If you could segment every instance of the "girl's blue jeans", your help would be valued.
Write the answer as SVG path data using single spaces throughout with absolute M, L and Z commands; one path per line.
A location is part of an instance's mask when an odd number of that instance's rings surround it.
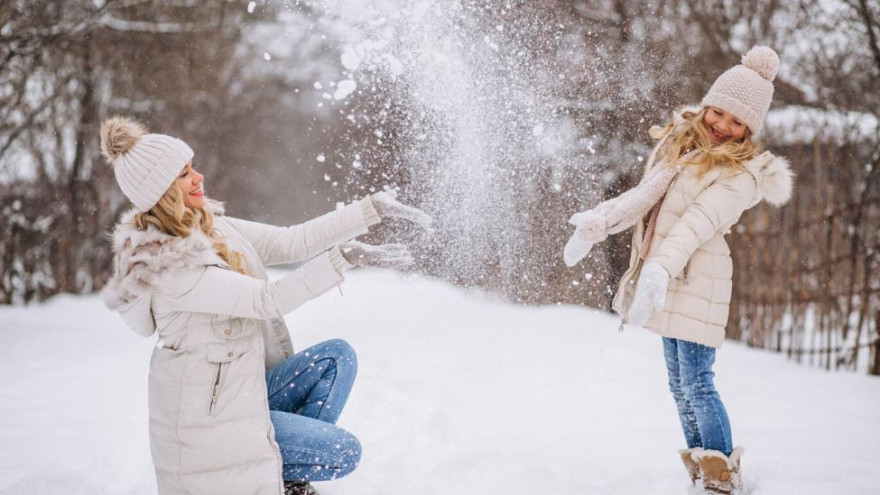
M 699 344 L 677 339 L 663 338 L 664 353 L 669 380 L 669 387 L 675 401 L 688 448 L 700 447 L 719 451 L 729 456 L 733 449 L 729 418 L 714 384 L 712 367 L 715 360 L 715 349 Z
M 355 378 L 357 369 L 356 355 L 350 345 L 342 340 L 331 340 L 316 345 L 292 356 L 266 372 L 270 415 L 283 459 L 283 480 L 288 481 L 322 481 L 342 477 L 353 471 L 358 464 L 361 454 L 361 445 L 352 434 L 334 425 L 344 407 Z

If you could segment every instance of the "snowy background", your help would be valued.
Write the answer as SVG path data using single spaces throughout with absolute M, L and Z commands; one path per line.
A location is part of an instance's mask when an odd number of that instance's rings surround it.
M 678 495 L 692 492 L 676 451 L 683 443 L 673 401 L 667 390 L 660 338 L 636 327 L 617 333 L 617 320 L 602 312 L 574 306 L 517 307 L 481 291 L 461 289 L 442 282 L 387 272 L 355 271 L 343 286 L 344 297 L 334 290 L 287 316 L 295 344 L 300 349 L 325 339 L 342 337 L 359 352 L 359 377 L 339 424 L 357 435 L 365 448 L 361 465 L 350 477 L 316 486 L 325 495 L 565 494 Z M 155 493 L 155 481 L 149 456 L 146 387 L 151 341 L 137 336 L 95 296 L 64 295 L 39 306 L 0 309 L 0 377 L 0 495 L 144 495 Z M 731 415 L 735 443 L 746 448 L 743 467 L 747 495 L 874 495 L 880 487 L 880 467 L 876 455 L 876 441 L 880 436 L 880 379 L 806 369 L 773 354 L 730 342 L 717 354 L 717 383 Z
M 193 146 L 209 197 L 226 202 L 228 215 L 281 225 L 299 223 L 388 186 L 399 189 L 403 201 L 421 208 L 435 219 L 433 230 L 412 229 L 404 222 L 386 222 L 372 231 L 366 242 L 405 242 L 417 261 L 409 270 L 466 287 L 481 287 L 509 301 L 526 304 L 568 303 L 606 309 L 629 259 L 628 233 L 611 237 L 576 268 L 565 267 L 559 254 L 572 231 L 567 218 L 635 185 L 652 146 L 646 129 L 667 121 L 673 108 L 700 101 L 712 81 L 753 45 L 772 45 L 781 55 L 773 103 L 760 139 L 771 152 L 789 159 L 798 178 L 793 199 L 781 210 L 761 204 L 747 212 L 728 238 L 736 269 L 727 338 L 786 353 L 798 362 L 880 376 L 880 68 L 880 2 L 842 0 L 750 0 L 726 4 L 708 0 L 641 1 L 409 0 L 10 0 L 0 4 L 0 233 L 0 305 L 40 302 L 58 293 L 91 294 L 101 289 L 111 273 L 108 232 L 128 203 L 98 152 L 98 124 L 113 113 L 138 118 L 155 131 L 179 136 Z

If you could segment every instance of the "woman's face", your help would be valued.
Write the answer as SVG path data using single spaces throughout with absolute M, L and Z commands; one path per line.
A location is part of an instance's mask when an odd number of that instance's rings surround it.
M 201 208 L 205 206 L 206 202 L 202 185 L 204 176 L 197 172 L 192 165 L 192 161 L 189 161 L 176 180 L 177 185 L 183 194 L 185 206 L 189 208 Z
M 703 119 L 704 124 L 709 130 L 714 140 L 718 143 L 722 143 L 731 140 L 738 141 L 743 139 L 747 131 L 748 127 L 737 119 L 731 114 L 719 108 L 712 106 L 708 106 Z

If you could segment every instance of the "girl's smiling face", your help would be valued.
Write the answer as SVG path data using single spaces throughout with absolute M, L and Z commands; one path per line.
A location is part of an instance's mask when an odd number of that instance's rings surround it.
M 205 206 L 206 202 L 202 185 L 204 176 L 196 171 L 192 165 L 192 160 L 186 164 L 186 165 L 177 178 L 176 183 L 184 197 L 185 206 L 189 208 L 201 208 Z
M 737 141 L 741 140 L 745 137 L 748 127 L 731 114 L 717 107 L 709 106 L 706 111 L 703 120 L 704 125 L 708 128 L 714 140 L 718 143 L 722 143 L 731 140 Z

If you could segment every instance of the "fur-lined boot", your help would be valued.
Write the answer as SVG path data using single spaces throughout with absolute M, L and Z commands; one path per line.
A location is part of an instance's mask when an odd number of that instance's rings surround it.
M 729 457 L 718 451 L 712 450 L 704 450 L 692 453 L 692 459 L 698 463 L 702 477 L 704 489 L 712 493 L 730 494 L 740 489 L 742 485 L 740 466 L 741 457 L 744 452 L 743 447 L 736 447 Z
M 699 464 L 693 459 L 692 454 L 703 450 L 700 446 L 695 448 L 691 448 L 679 450 L 679 452 L 682 461 L 693 484 L 695 484 L 697 479 L 701 477 Z

